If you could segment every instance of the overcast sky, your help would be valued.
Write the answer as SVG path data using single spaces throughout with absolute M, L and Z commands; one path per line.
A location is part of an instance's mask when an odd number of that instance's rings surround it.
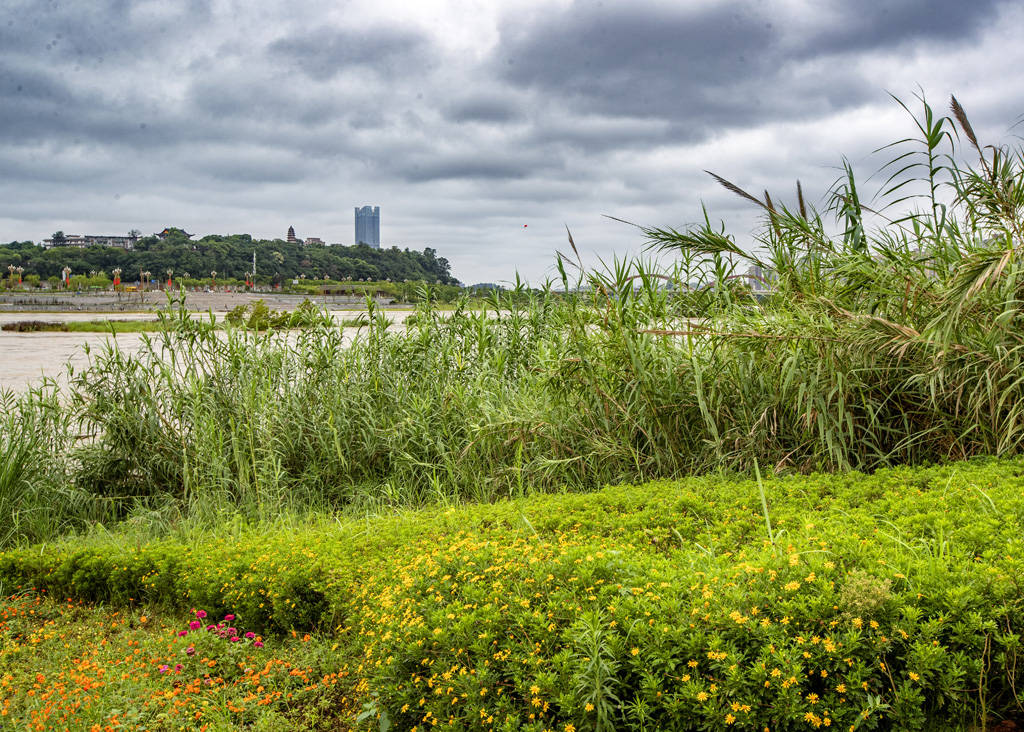
M 682 227 L 699 219 L 701 201 L 743 239 L 756 222 L 750 207 L 715 184 L 702 170 L 709 169 L 747 188 L 790 199 L 798 177 L 810 201 L 820 201 L 845 153 L 866 176 L 881 162 L 870 151 L 914 130 L 887 91 L 910 101 L 919 84 L 941 114 L 955 92 L 984 142 L 1006 142 L 1024 108 L 1024 2 L 946 0 L 724 2 L 396 0 L 148 0 L 0 0 L 0 241 L 42 239 L 59 229 L 69 233 L 151 232 L 175 225 L 194 233 L 250 233 L 259 238 L 283 238 L 290 224 L 300 236 L 352 244 L 354 206 L 380 205 L 382 245 L 437 249 L 463 282 L 508 281 L 517 271 L 535 283 L 552 274 L 554 251 L 566 249 L 566 225 L 589 261 L 640 252 L 643 243 L 635 229 L 602 217 L 606 214 L 648 225 Z

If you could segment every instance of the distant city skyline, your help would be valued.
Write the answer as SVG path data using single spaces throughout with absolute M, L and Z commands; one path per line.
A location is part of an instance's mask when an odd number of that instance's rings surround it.
M 362 207 L 355 207 L 354 224 L 355 233 L 354 238 L 354 245 L 364 243 L 373 248 L 380 249 L 380 206 L 372 207 L 367 205 Z
M 807 202 L 821 208 L 845 154 L 861 177 L 866 201 L 884 179 L 866 182 L 890 156 L 873 150 L 916 131 L 889 91 L 919 110 L 913 95 L 923 89 L 938 116 L 947 114 L 951 92 L 962 102 L 983 145 L 1013 142 L 1013 125 L 1024 112 L 1024 44 L 1019 43 L 1024 3 L 1004 0 L 902 0 L 886 3 L 672 0 L 515 0 L 468 4 L 463 0 L 349 0 L 345 5 L 257 0 L 242 6 L 224 0 L 64 3 L 5 0 L 0 15 L 0 240 L 44 240 L 57 231 L 127 234 L 126 223 L 150 233 L 176 222 L 201 235 L 246 232 L 258 238 L 278 238 L 293 223 L 303 236 L 349 242 L 351 206 L 373 201 L 387 209 L 386 245 L 441 251 L 464 281 L 507 282 L 518 272 L 535 284 L 554 275 L 555 251 L 565 251 L 568 226 L 587 266 L 643 252 L 642 233 L 604 214 L 649 226 L 682 228 L 702 220 L 702 202 L 714 224 L 723 218 L 741 246 L 748 246 L 761 211 L 722 188 L 703 171 L 712 170 L 759 197 L 767 189 L 779 205 L 795 206 L 795 180 L 800 179 Z

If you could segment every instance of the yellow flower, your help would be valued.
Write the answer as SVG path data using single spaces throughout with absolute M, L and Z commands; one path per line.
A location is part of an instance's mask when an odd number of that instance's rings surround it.
M 631 655 L 635 657 L 639 654 L 639 648 L 635 647 L 631 649 Z
M 565 725 L 565 732 L 575 732 L 576 728 L 573 724 L 570 723 Z
M 594 706 L 593 704 L 589 702 L 585 704 L 585 712 L 589 712 L 594 710 Z
M 725 720 L 725 721 L 727 725 L 731 725 L 735 722 L 736 718 L 732 713 L 726 715 Z
M 707 692 L 701 691 L 696 696 L 697 700 L 701 702 L 707 700 L 708 696 Z
M 912 681 L 917 681 L 921 678 L 918 674 L 914 672 L 909 672 L 909 676 Z
M 539 695 L 540 691 L 539 687 L 537 685 L 533 685 L 530 687 L 530 691 L 534 696 Z

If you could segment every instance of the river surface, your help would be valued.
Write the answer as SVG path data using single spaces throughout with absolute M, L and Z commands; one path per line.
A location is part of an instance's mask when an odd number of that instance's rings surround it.
M 139 350 L 144 334 L 136 333 L 121 333 L 114 336 L 108 333 L 83 333 L 53 332 L 19 333 L 0 330 L 0 391 L 11 390 L 22 393 L 45 378 L 54 379 L 63 386 L 67 384 L 69 364 L 76 372 L 89 365 L 89 357 L 86 347 L 96 353 L 116 338 L 116 344 L 124 353 L 133 354 Z M 0 316 L 0 324 L 29 320 L 52 322 L 86 321 L 103 319 L 103 315 L 95 313 L 20 313 L 2 312 Z M 154 313 L 118 313 L 109 317 L 116 320 L 155 320 Z M 387 311 L 386 315 L 392 323 L 401 324 L 411 311 Z M 336 319 L 353 318 L 359 313 L 347 310 L 331 312 Z M 218 322 L 223 321 L 224 312 L 215 312 Z M 196 313 L 197 317 L 208 316 L 208 313 Z

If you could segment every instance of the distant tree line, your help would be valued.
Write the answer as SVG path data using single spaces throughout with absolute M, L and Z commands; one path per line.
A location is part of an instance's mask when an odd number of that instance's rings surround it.
M 14 242 L 0 246 L 0 269 L 11 265 L 23 267 L 25 275 L 37 275 L 44 280 L 59 276 L 66 265 L 77 275 L 92 271 L 108 273 L 116 267 L 121 268 L 123 281 L 137 281 L 140 271 L 149 271 L 157 280 L 170 268 L 180 277 L 186 272 L 193 278 L 207 278 L 215 270 L 218 278 L 244 279 L 251 269 L 254 249 L 257 262 L 257 282 L 268 283 L 303 277 L 311 279 L 358 280 L 424 281 L 452 285 L 458 282 L 451 274 L 448 259 L 438 256 L 434 249 L 426 248 L 421 252 L 404 248 L 375 249 L 366 245 L 344 246 L 292 243 L 282 240 L 254 240 L 249 234 L 209 235 L 194 241 L 179 229 L 171 229 L 165 237 L 149 236 L 140 238 L 133 251 L 103 246 L 83 248 L 59 246 L 46 249 L 31 242 Z

